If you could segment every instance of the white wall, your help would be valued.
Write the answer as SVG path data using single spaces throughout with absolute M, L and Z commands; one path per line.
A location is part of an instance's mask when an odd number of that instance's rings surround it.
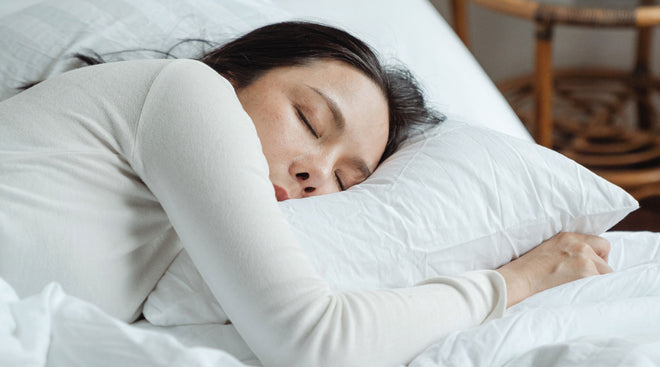
M 468 7 L 471 44 L 471 51 L 490 77 L 496 82 L 515 76 L 531 72 L 533 68 L 534 58 L 534 27 L 531 21 L 516 18 L 492 11 L 471 3 Z M 634 58 L 636 37 L 633 30 L 581 28 L 575 27 L 557 26 L 554 35 L 553 62 L 556 67 L 569 67 L 594 66 L 624 68 L 632 68 Z M 652 69 L 657 73 L 660 69 L 660 33 L 656 27 L 653 44 Z M 449 10 L 449 0 L 431 0 L 448 22 L 452 24 L 451 14 Z

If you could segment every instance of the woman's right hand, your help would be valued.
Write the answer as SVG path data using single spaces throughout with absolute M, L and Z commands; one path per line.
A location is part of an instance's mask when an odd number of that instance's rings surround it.
M 559 233 L 517 259 L 496 270 L 505 278 L 507 289 L 507 308 L 538 292 L 575 280 L 594 275 L 598 275 L 613 272 L 607 262 L 610 246 L 608 241 L 600 237 L 574 233 Z

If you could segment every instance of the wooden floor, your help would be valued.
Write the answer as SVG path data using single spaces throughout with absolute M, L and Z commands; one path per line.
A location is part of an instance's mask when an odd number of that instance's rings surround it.
M 629 231 L 649 231 L 660 232 L 660 197 L 654 197 L 640 202 L 640 209 L 632 213 L 610 230 Z

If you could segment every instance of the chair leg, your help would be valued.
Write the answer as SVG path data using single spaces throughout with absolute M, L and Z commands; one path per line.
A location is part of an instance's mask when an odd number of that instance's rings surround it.
M 550 23 L 537 23 L 536 40 L 536 53 L 535 57 L 536 61 L 535 72 L 536 76 L 535 87 L 535 139 L 538 144 L 549 148 L 553 148 L 553 115 L 552 106 L 553 84 L 552 59 L 552 41 L 553 25 Z
M 637 103 L 637 127 L 642 130 L 651 130 L 654 122 L 654 110 L 651 103 L 649 65 L 650 61 L 652 31 L 651 27 L 643 27 L 638 30 L 637 48 L 635 68 L 633 74 L 633 87 L 636 95 Z
M 466 0 L 451 0 L 451 8 L 452 16 L 453 20 L 454 30 L 458 36 L 463 42 L 465 46 L 469 48 L 469 41 L 468 20 L 467 7 Z

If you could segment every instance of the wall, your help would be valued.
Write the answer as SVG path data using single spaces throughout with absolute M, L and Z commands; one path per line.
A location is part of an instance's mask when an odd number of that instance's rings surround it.
M 532 22 L 494 12 L 471 3 L 468 7 L 471 44 L 471 51 L 490 77 L 496 82 L 532 71 L 534 60 L 534 28 Z M 553 63 L 557 68 L 564 67 L 597 66 L 605 67 L 626 68 L 633 67 L 636 36 L 633 30 L 596 29 L 560 26 L 555 28 Z M 656 73 L 660 68 L 660 34 L 656 28 L 653 45 L 652 68 Z M 431 0 L 448 22 L 452 23 L 448 0 Z

